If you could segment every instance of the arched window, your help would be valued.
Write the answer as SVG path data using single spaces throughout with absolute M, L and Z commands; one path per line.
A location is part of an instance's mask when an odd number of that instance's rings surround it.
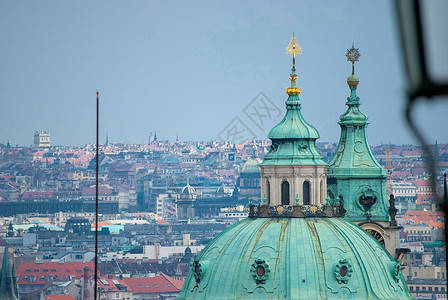
M 305 181 L 303 184 L 303 204 L 305 205 L 309 205 L 311 204 L 310 194 L 310 185 L 308 181 Z
M 284 205 L 290 205 L 290 198 L 289 183 L 288 181 L 284 181 L 283 183 L 282 181 L 281 192 L 281 204 Z
M 324 187 L 323 179 L 321 179 L 320 184 L 320 204 L 326 204 L 325 194 Z
M 267 196 L 267 205 L 270 205 L 270 184 L 268 180 L 266 181 L 267 183 L 267 193 L 266 198 Z

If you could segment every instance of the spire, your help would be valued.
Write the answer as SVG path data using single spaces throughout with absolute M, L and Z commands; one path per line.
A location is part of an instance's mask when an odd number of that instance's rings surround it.
M 387 195 L 384 188 L 386 183 L 387 173 L 376 160 L 370 148 L 367 138 L 366 128 L 369 123 L 368 118 L 360 109 L 361 102 L 356 93 L 357 87 L 359 83 L 359 77 L 355 75 L 354 64 L 359 60 L 360 54 L 353 44 L 351 49 L 347 49 L 346 58 L 352 63 L 351 73 L 346 80 L 350 90 L 350 95 L 345 103 L 348 107 L 345 113 L 342 114 L 338 123 L 341 128 L 340 140 L 335 154 L 329 163 L 328 169 L 328 176 L 329 180 L 337 179 L 328 185 L 330 198 L 334 201 L 340 193 L 343 195 L 345 202 L 345 207 L 348 211 L 345 217 L 353 221 L 367 220 L 370 218 L 373 220 L 382 220 L 386 221 L 389 220 Z M 357 186 L 354 190 L 353 186 Z
M 319 138 L 319 133 L 314 127 L 305 121 L 301 113 L 301 102 L 299 96 L 301 90 L 297 85 L 297 77 L 295 65 L 295 58 L 297 54 L 301 54 L 302 50 L 294 35 L 285 51 L 292 56 L 292 70 L 289 78 L 290 82 L 290 86 L 285 89 L 288 96 L 286 103 L 286 114 L 281 122 L 271 129 L 268 136 L 272 141 L 272 145 L 268 154 L 266 155 L 262 164 L 269 165 L 326 165 L 321 154 L 318 151 L 315 145 L 315 141 Z
M 436 162 L 439 158 L 438 142 L 437 139 L 436 139 L 434 147 L 434 156 L 436 160 Z
M 12 266 L 10 263 L 8 246 L 6 243 L 4 251 L 2 267 L 0 275 L 0 298 L 4 300 L 17 300 L 15 292 L 15 279 L 13 276 Z
M 258 157 L 258 148 L 254 139 L 252 146 L 251 157 L 253 159 L 257 159 Z
M 354 74 L 354 65 L 359 59 L 360 55 L 359 50 L 352 45 L 352 48 L 348 49 L 346 54 L 347 60 L 351 62 L 352 66 L 352 74 L 348 76 L 347 83 L 350 89 L 350 95 L 345 103 L 348 107 L 347 111 L 341 115 L 338 123 L 341 127 L 341 138 L 335 155 L 329 163 L 329 176 L 345 171 L 341 170 L 350 170 L 350 174 L 359 173 L 366 174 L 370 173 L 373 176 L 385 177 L 385 170 L 379 164 L 374 157 L 367 141 L 366 127 L 369 123 L 368 118 L 359 108 L 361 104 L 360 99 L 356 94 L 356 90 L 359 83 L 359 77 Z
M 306 122 L 301 112 L 300 89 L 297 85 L 297 77 L 295 65 L 296 55 L 302 52 L 294 35 L 285 51 L 293 57 L 290 78 L 290 85 L 286 90 L 288 97 L 286 103 L 286 111 L 282 120 L 272 128 L 268 135 L 272 142 L 271 147 L 260 166 L 261 181 L 260 208 L 259 215 L 265 217 L 289 216 L 294 217 L 304 217 L 306 213 L 299 207 L 305 204 L 304 211 L 313 206 L 311 214 L 317 213 L 317 208 L 322 209 L 325 203 L 327 185 L 326 180 L 326 171 L 327 165 L 316 146 L 316 141 L 319 137 L 319 133 L 313 126 Z M 335 216 L 335 210 L 325 212 L 319 211 L 326 216 Z M 255 216 L 251 212 L 248 216 Z
M 348 49 L 346 54 L 347 60 L 351 62 L 352 64 L 352 73 L 347 79 L 347 84 L 349 85 L 351 92 L 350 97 L 346 100 L 353 103 L 354 104 L 358 103 L 359 99 L 360 98 L 356 96 L 356 90 L 359 83 L 359 78 L 354 72 L 354 65 L 356 61 L 359 61 L 359 57 L 362 55 L 359 53 L 359 49 L 355 48 L 353 44 L 352 43 L 352 48 Z
M 289 78 L 291 83 L 290 87 L 286 88 L 286 92 L 289 96 L 298 95 L 299 95 L 301 91 L 299 87 L 297 87 L 297 77 L 295 65 L 295 57 L 297 54 L 301 54 L 302 52 L 301 48 L 297 41 L 297 40 L 293 34 L 293 36 L 289 44 L 286 49 L 286 52 L 292 56 L 292 66 L 291 73 Z
M 350 95 L 347 99 L 346 105 L 349 107 L 345 114 L 341 115 L 339 124 L 343 123 L 346 125 L 359 125 L 361 130 L 364 126 L 368 125 L 367 116 L 358 109 L 361 104 L 360 99 L 356 93 L 357 87 L 359 83 L 359 77 L 354 74 L 354 66 L 355 62 L 359 60 L 360 55 L 359 50 L 352 45 L 352 48 L 348 49 L 346 54 L 347 60 L 352 63 L 352 74 L 347 77 L 347 83 L 350 89 Z
M 157 134 L 155 130 L 154 137 L 154 141 L 157 141 Z

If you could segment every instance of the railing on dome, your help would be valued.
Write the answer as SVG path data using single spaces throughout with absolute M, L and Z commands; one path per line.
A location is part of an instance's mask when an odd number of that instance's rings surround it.
M 282 218 L 296 218 L 319 217 L 344 217 L 346 212 L 343 205 L 338 204 L 336 205 L 280 205 L 275 206 L 265 205 L 249 205 L 249 218 L 269 218 L 273 217 Z

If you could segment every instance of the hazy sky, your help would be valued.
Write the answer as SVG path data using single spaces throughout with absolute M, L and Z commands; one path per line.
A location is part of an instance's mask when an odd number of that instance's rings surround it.
M 361 108 L 369 117 L 368 137 L 370 143 L 415 143 L 403 120 L 405 81 L 391 1 L 90 1 L 19 1 L 5 0 L 0 2 L 0 143 L 32 145 L 34 130 L 50 130 L 53 145 L 82 145 L 95 142 L 95 110 L 96 90 L 100 90 L 101 112 L 101 142 L 108 132 L 111 142 L 146 143 L 150 132 L 157 131 L 158 138 L 174 140 L 178 132 L 180 140 L 216 140 L 229 138 L 227 133 L 237 129 L 239 139 L 255 137 L 266 138 L 269 129 L 282 119 L 292 58 L 284 52 L 294 32 L 304 52 L 297 59 L 298 84 L 302 89 L 302 112 L 306 120 L 317 128 L 323 141 L 337 142 L 339 138 L 338 118 L 346 109 L 345 102 L 349 92 L 346 81 L 352 66 L 346 60 L 345 53 L 354 43 L 361 53 L 360 61 L 356 66 L 356 73 L 360 78 L 358 93 L 362 102 Z M 418 118 L 431 141 L 448 142 L 446 127 L 447 105 L 418 107 Z M 261 117 L 252 114 L 258 109 Z

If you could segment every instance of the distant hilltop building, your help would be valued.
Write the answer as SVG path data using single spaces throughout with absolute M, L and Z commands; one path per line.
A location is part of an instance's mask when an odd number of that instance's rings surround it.
M 150 132 L 149 139 L 149 144 L 150 144 L 155 141 L 157 141 L 157 134 L 155 131 L 153 135 L 153 132 Z
M 34 147 L 50 147 L 51 145 L 51 139 L 50 132 L 48 131 L 35 131 L 34 136 Z

